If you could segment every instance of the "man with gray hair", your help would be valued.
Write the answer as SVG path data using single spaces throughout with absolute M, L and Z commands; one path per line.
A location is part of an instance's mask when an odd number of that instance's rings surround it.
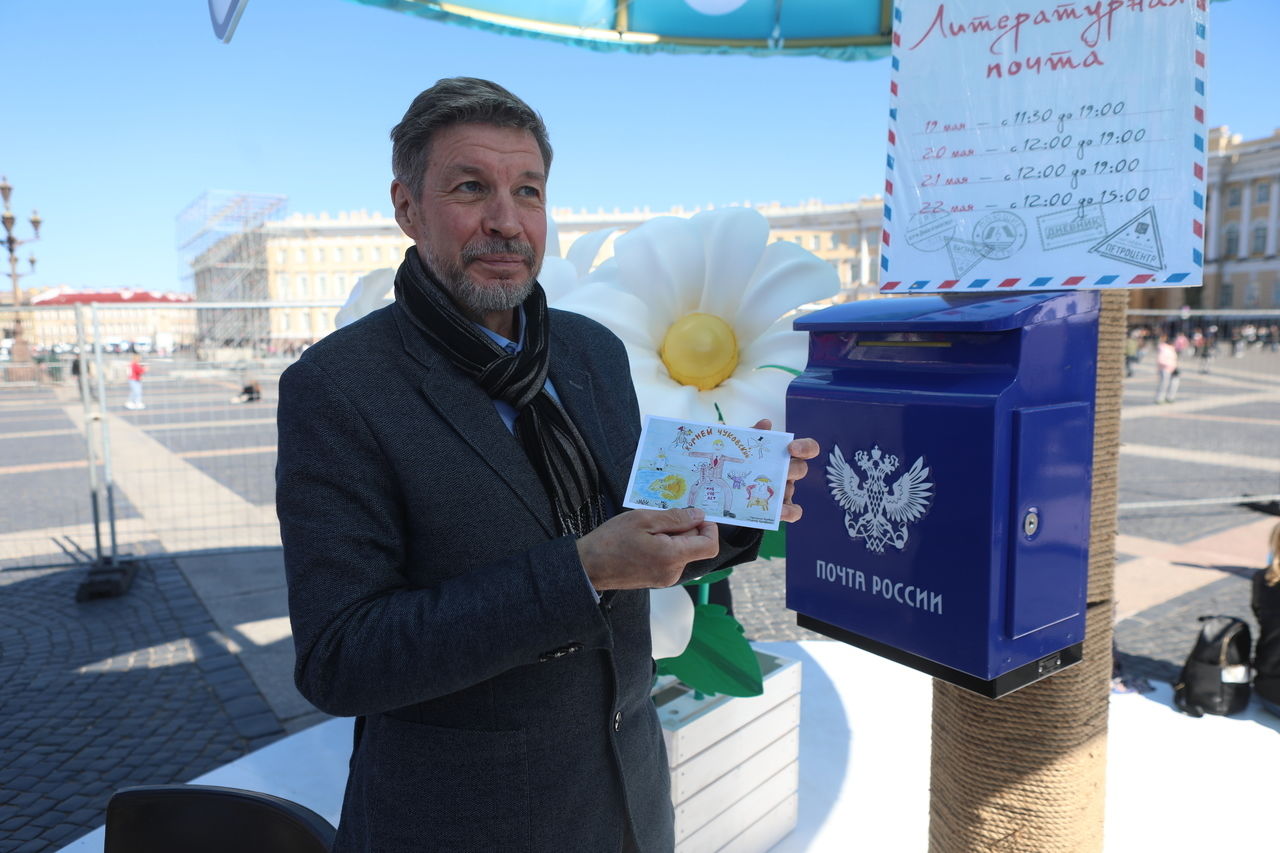
M 653 676 L 646 591 L 753 558 L 759 534 L 739 528 L 721 531 L 696 509 L 619 511 L 639 432 L 639 414 L 623 345 L 609 330 L 580 315 L 548 309 L 537 278 L 546 240 L 545 186 L 552 154 L 543 122 L 525 103 L 495 83 L 469 78 L 444 79 L 418 96 L 392 134 L 394 179 L 391 190 L 397 221 L 413 242 L 395 277 L 396 302 L 318 341 L 280 379 L 277 503 L 287 569 L 299 691 L 324 712 L 356 716 L 355 739 L 335 851 L 508 850 L 555 851 L 667 851 L 674 847 L 669 779 L 662 732 L 649 694 Z M 812 440 L 796 441 L 787 494 L 818 449 Z M 800 507 L 787 503 L 782 518 L 798 519 Z

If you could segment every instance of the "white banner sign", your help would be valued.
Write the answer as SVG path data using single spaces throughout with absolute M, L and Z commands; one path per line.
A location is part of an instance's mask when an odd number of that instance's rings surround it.
M 1206 0 L 910 0 L 901 0 L 894 13 L 890 123 L 880 275 L 881 291 L 900 292 L 1195 286 L 1202 285 L 1207 131 L 1205 119 Z

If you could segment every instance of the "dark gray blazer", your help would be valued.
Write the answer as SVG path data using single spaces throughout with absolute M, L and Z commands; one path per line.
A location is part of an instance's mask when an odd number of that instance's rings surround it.
M 668 769 L 661 730 L 649 694 L 652 672 L 647 591 L 617 591 L 596 602 L 571 537 L 557 536 L 548 498 L 531 465 L 483 391 L 433 350 L 396 303 L 324 338 L 283 374 L 280 386 L 277 490 L 300 692 L 322 711 L 359 717 L 335 851 L 514 850 L 604 853 L 619 850 L 628 826 L 642 852 L 673 848 Z M 639 432 L 638 410 L 623 346 L 608 330 L 583 316 L 552 310 L 550 375 L 561 401 L 595 454 L 610 505 L 619 508 Z M 752 558 L 758 537 L 729 538 L 716 564 L 728 565 Z

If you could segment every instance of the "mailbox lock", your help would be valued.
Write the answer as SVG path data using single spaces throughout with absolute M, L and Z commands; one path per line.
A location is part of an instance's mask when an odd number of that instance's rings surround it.
M 1033 537 L 1037 531 L 1040 523 L 1038 509 L 1034 507 L 1028 509 L 1024 516 L 1022 525 L 1024 533 L 1028 538 Z

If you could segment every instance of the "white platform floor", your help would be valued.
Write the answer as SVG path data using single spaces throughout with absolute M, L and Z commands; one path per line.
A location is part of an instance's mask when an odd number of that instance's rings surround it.
M 761 649 L 803 661 L 798 827 L 772 852 L 923 853 L 927 849 L 931 678 L 837 642 L 758 643 Z M 1109 732 L 1105 848 L 1110 853 L 1150 850 L 1268 850 L 1277 848 L 1275 777 L 1280 764 L 1280 721 L 1255 704 L 1242 716 L 1191 718 L 1174 710 L 1170 685 L 1155 683 L 1155 693 L 1112 695 Z M 351 739 L 351 720 L 328 720 L 191 781 L 263 791 L 300 802 L 337 823 Z M 63 848 L 64 853 L 100 853 L 104 845 L 102 828 Z

